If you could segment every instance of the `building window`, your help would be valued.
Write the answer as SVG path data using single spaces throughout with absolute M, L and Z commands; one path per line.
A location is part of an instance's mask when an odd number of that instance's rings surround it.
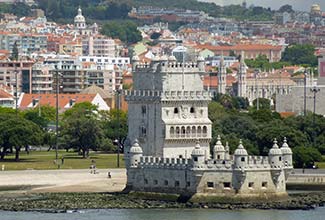
M 192 126 L 192 137 L 196 137 L 196 127 L 194 126 Z
M 178 112 L 179 112 L 177 107 L 175 107 L 174 110 L 174 114 L 178 114 Z
M 248 185 L 249 188 L 253 188 L 254 186 L 254 182 L 249 182 Z
M 214 183 L 212 182 L 207 182 L 207 187 L 212 188 L 214 187 Z
M 158 180 L 154 180 L 153 183 L 154 181 L 154 185 L 158 185 Z
M 165 186 L 168 186 L 168 180 L 165 180 L 164 183 Z
M 181 129 L 181 137 L 185 137 L 185 135 L 186 131 L 184 126 L 182 126 Z
M 179 187 L 180 186 L 180 182 L 179 181 L 175 181 L 175 187 Z
M 229 182 L 223 182 L 223 187 L 226 188 L 230 188 L 231 187 L 231 183 Z
M 180 128 L 178 127 L 176 127 L 176 138 L 179 138 L 180 134 Z
M 202 130 L 200 126 L 198 126 L 197 131 L 197 137 L 201 137 L 202 133 Z
M 174 127 L 171 127 L 170 130 L 170 137 L 172 137 L 172 139 L 175 135 L 175 131 Z
M 146 106 L 142 106 L 141 110 L 143 117 L 146 113 Z
M 262 182 L 262 188 L 267 188 L 267 182 Z
M 196 163 L 198 160 L 198 158 L 197 157 L 193 157 L 193 159 Z
M 205 126 L 203 126 L 203 137 L 206 137 L 207 135 L 207 127 Z
M 189 181 L 186 183 L 187 188 L 188 187 L 192 186 L 191 185 Z
M 220 155 L 217 155 L 217 159 L 220 160 Z
M 191 136 L 190 132 L 191 134 L 191 130 L 190 126 L 187 126 L 186 131 L 186 137 L 190 137 Z
M 241 161 L 244 162 L 245 162 L 245 157 L 241 157 Z
M 148 180 L 146 179 L 144 179 L 144 183 L 147 184 L 148 184 Z
M 282 161 L 282 157 L 280 155 L 279 160 L 280 161 Z
M 191 107 L 190 109 L 190 113 L 195 113 L 195 111 L 194 107 Z

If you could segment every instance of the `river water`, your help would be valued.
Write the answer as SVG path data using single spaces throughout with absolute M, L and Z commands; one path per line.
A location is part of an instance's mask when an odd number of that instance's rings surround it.
M 318 209 L 308 211 L 296 210 L 292 211 L 284 210 L 224 210 L 202 209 L 165 209 L 161 210 L 157 209 L 122 209 L 100 210 L 82 210 L 74 212 L 73 211 L 66 213 L 57 213 L 25 212 L 10 212 L 0 211 L 0 220 L 238 220 L 307 220 L 323 220 L 325 216 L 325 208 L 316 208 Z

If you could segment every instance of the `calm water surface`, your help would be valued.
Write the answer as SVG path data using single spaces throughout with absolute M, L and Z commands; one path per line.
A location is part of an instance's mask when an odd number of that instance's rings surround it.
M 136 209 L 129 210 L 125 209 L 117 210 L 119 209 L 107 210 L 82 210 L 77 212 L 56 214 L 32 212 L 6 212 L 0 211 L 0 220 L 238 220 L 307 220 L 325 220 L 325 208 L 319 208 L 311 211 L 306 211 L 264 210 L 246 210 L 236 211 L 192 209 L 188 209 L 184 210 L 180 209 L 174 209 L 170 210 L 166 209 L 162 210 Z

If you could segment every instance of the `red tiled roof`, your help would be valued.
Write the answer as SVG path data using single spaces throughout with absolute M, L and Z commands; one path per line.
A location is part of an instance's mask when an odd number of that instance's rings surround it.
M 204 86 L 207 87 L 217 87 L 218 85 L 218 77 L 216 76 L 205 76 L 204 79 Z M 232 77 L 234 76 L 228 74 L 226 77 L 226 86 L 232 86 L 232 84 L 236 81 L 235 77 Z
M 205 44 L 201 45 L 197 45 L 196 48 L 201 49 L 208 49 L 212 51 L 231 51 L 229 50 L 238 51 L 256 51 L 273 50 L 281 50 L 282 47 L 280 46 L 276 46 L 265 44 L 239 44 L 232 46 L 216 46 L 209 44 Z
M 0 99 L 7 98 L 13 98 L 13 96 L 7 92 L 2 89 L 0 89 Z
M 24 109 L 29 108 L 29 105 L 34 101 L 32 100 L 40 99 L 40 102 L 41 106 L 48 105 L 54 107 L 56 107 L 56 94 L 40 94 L 42 95 L 36 94 L 23 94 L 23 96 L 21 102 L 19 106 L 20 109 Z M 69 103 L 71 99 L 73 99 L 75 103 L 86 102 L 92 102 L 95 97 L 98 94 L 59 94 L 59 108 L 62 109 Z

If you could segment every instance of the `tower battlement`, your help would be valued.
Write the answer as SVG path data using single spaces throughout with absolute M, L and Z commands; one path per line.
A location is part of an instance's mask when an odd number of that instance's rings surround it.
M 173 55 L 169 58 L 164 56 L 159 58 L 155 58 L 150 64 L 140 63 L 138 57 L 133 57 L 133 91 L 125 91 L 125 98 L 129 105 L 128 118 L 128 138 L 130 142 L 137 139 L 133 145 L 126 146 L 125 153 L 127 172 L 127 186 L 136 191 L 174 193 L 184 193 L 208 195 L 252 195 L 277 194 L 282 195 L 286 193 L 285 182 L 292 168 L 292 152 L 285 140 L 280 149 L 275 141 L 267 156 L 253 156 L 248 154 L 241 141 L 231 156 L 228 144 L 224 147 L 219 136 L 213 150 L 209 146 L 212 138 L 212 123 L 208 117 L 208 104 L 211 99 L 211 94 L 203 89 L 203 78 L 205 74 L 204 59 L 199 57 L 196 63 L 178 63 Z M 226 69 L 223 67 L 221 79 L 225 80 Z M 242 61 L 241 69 L 244 73 L 244 66 Z
M 199 72 L 203 73 L 205 72 L 204 63 L 201 62 L 203 61 L 193 62 L 178 62 L 172 61 L 156 60 L 151 63 L 150 64 L 145 62 L 145 63 L 136 61 L 133 65 L 133 71 L 144 72 L 149 72 L 147 71 L 159 73 L 158 72 L 164 73 L 167 72 L 169 73 L 174 72 L 182 72 L 186 73 Z

